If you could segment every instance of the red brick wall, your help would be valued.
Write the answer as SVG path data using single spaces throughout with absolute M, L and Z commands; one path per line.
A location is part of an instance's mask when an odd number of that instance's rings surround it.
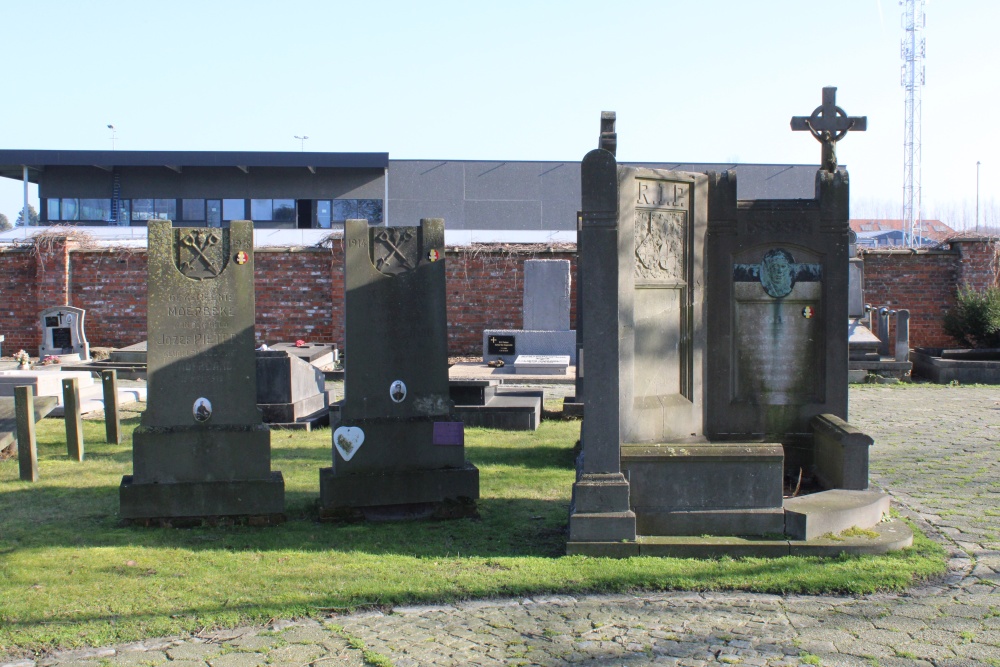
M 146 254 L 144 249 L 94 249 L 54 242 L 36 247 L 0 249 L 0 332 L 7 337 L 2 350 L 8 356 L 21 347 L 36 355 L 40 339 L 37 316 L 43 308 L 67 303 L 87 310 L 86 333 L 92 346 L 122 347 L 145 339 L 145 306 Z M 997 239 L 964 239 L 953 241 L 951 249 L 926 251 L 876 250 L 864 252 L 867 302 L 875 307 L 906 308 L 911 312 L 911 341 L 914 346 L 949 346 L 955 343 L 942 332 L 942 315 L 953 305 L 956 287 L 965 283 L 977 288 L 998 284 Z M 335 342 L 343 347 L 343 250 L 338 241 L 332 249 L 260 249 L 256 254 L 257 334 L 260 341 L 271 343 L 301 339 L 313 342 Z M 522 327 L 523 262 L 528 259 L 568 259 L 574 276 L 571 321 L 576 322 L 576 251 L 572 246 L 508 245 L 449 248 L 446 255 L 450 355 L 481 355 L 482 330 Z
M 0 250 L 0 334 L 6 336 L 1 348 L 4 355 L 11 356 L 20 349 L 28 350 L 32 355 L 36 355 L 39 342 L 37 312 L 30 308 L 25 308 L 26 304 L 34 304 L 37 300 L 37 283 L 36 279 L 37 259 L 32 249 L 26 248 Z
M 953 305 L 956 286 L 957 253 L 949 251 L 872 250 L 863 253 L 864 265 L 865 301 L 875 309 L 885 306 L 891 309 L 908 309 L 910 313 L 910 333 L 911 347 L 946 347 L 954 344 L 953 340 L 944 334 L 941 323 L 944 313 Z

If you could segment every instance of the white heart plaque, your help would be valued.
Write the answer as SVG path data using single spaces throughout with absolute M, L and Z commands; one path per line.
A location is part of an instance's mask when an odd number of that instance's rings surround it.
M 351 459 L 361 446 L 365 439 L 364 433 L 362 429 L 357 427 L 343 426 L 338 428 L 334 431 L 333 440 L 335 446 L 345 461 L 350 461 Z

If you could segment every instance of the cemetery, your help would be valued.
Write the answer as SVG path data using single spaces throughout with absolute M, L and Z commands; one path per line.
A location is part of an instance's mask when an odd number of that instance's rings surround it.
M 851 278 L 868 270 L 851 252 L 848 173 L 836 163 L 836 143 L 867 123 L 835 106 L 835 88 L 825 88 L 821 107 L 790 122 L 820 142 L 822 152 L 811 198 L 746 197 L 735 171 L 690 171 L 618 163 L 616 115 L 602 113 L 598 147 L 582 158 L 577 246 L 471 252 L 445 247 L 446 220 L 435 217 L 383 226 L 363 218 L 345 220 L 343 234 L 319 248 L 258 249 L 249 219 L 214 228 L 149 219 L 145 252 L 87 248 L 67 234 L 38 252 L 0 251 L 0 270 L 35 278 L 32 297 L 53 304 L 35 313 L 37 332 L 9 328 L 7 340 L 39 342 L 36 368 L 0 371 L 0 493 L 8 510 L 0 543 L 18 544 L 5 567 L 17 575 L 0 587 L 19 622 L 0 627 L 0 645 L 42 650 L 55 646 L 133 641 L 147 636 L 346 610 L 490 597 L 683 589 L 836 594 L 902 590 L 946 571 L 944 551 L 891 505 L 889 494 L 870 485 L 870 470 L 881 443 L 848 419 L 850 363 L 888 372 L 910 357 L 910 308 L 863 307 L 878 288 Z M 105 303 L 86 309 L 67 304 L 105 284 L 112 265 L 118 280 L 145 285 L 144 295 L 129 295 L 132 316 L 112 322 Z M 932 257 L 945 268 L 987 249 L 970 240 Z M 51 561 L 68 557 L 84 585 L 69 595 Z M 119 344 L 107 360 L 92 362 L 91 340 Z M 342 347 L 346 355 L 342 375 L 329 375 Z M 99 619 L 107 608 L 122 621 L 111 627 Z M 18 595 L 29 580 L 39 595 Z M 99 411 L 81 407 L 99 394 Z M 58 612 L 46 595 L 58 589 Z M 511 284 L 488 286 L 500 274 Z M 467 352 L 478 361 L 452 362 Z

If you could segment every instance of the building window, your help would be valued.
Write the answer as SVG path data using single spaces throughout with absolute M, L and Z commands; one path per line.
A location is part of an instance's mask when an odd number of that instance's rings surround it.
M 258 221 L 294 222 L 296 218 L 295 215 L 295 199 L 251 199 L 251 220 Z
M 330 228 L 331 224 L 331 200 L 317 200 L 316 203 L 314 225 L 319 228 Z
M 223 220 L 229 221 L 234 220 L 241 220 L 246 219 L 245 200 L 241 199 L 223 199 Z
M 111 199 L 80 199 L 80 208 L 79 219 L 89 221 L 109 221 L 111 218 Z
M 133 199 L 131 207 L 131 220 L 136 221 L 161 220 L 172 220 L 176 219 L 176 199 Z
M 47 220 L 52 221 L 58 221 L 60 218 L 60 200 L 57 198 L 47 198 Z
M 205 199 L 182 199 L 182 219 L 185 221 L 206 221 Z
M 338 199 L 332 201 L 333 209 L 333 222 L 342 223 L 348 219 L 366 219 L 371 224 L 382 224 L 383 201 L 378 199 Z
M 79 220 L 79 200 L 75 198 L 61 198 L 61 215 L 60 220 L 67 221 L 75 221 Z

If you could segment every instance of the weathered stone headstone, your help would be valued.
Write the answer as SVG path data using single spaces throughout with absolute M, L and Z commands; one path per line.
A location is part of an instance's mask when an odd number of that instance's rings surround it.
M 118 397 L 117 371 L 113 369 L 101 370 L 105 419 L 106 442 L 112 444 L 121 444 L 120 409 Z
M 270 470 L 270 434 L 256 406 L 256 380 L 253 228 L 249 221 L 233 221 L 229 229 L 172 227 L 169 221 L 150 221 L 148 236 L 147 330 L 148 404 L 133 438 L 133 475 L 125 476 L 120 487 L 121 514 L 124 519 L 143 520 L 221 517 L 261 517 L 272 521 L 281 520 L 284 507 L 284 482 L 280 472 Z
M 463 424 L 452 419 L 448 379 L 444 236 L 444 220 L 424 219 L 418 227 L 369 227 L 366 220 L 348 220 L 345 225 L 345 314 L 346 378 L 340 425 L 333 433 L 333 466 L 320 470 L 321 512 L 326 517 L 420 515 L 452 516 L 476 511 L 474 502 L 478 497 L 478 469 L 465 460 Z
M 75 361 L 86 360 L 90 359 L 89 344 L 84 333 L 84 319 L 86 310 L 69 306 L 59 306 L 43 310 L 39 316 L 42 335 L 42 343 L 39 349 L 39 358 L 43 359 L 48 356 L 56 356 L 65 361 Z

